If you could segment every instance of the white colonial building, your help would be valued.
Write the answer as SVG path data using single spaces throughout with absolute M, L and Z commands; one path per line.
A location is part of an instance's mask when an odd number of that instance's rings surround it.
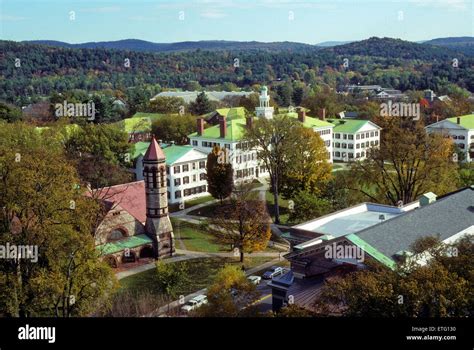
M 346 162 L 365 159 L 370 148 L 375 147 L 379 147 L 380 143 L 380 134 L 381 128 L 371 121 L 354 119 L 336 119 L 332 120 L 329 120 L 334 126 L 332 137 L 333 137 L 333 159 Z
M 184 202 L 201 196 L 208 195 L 207 191 L 206 168 L 207 154 L 204 153 L 188 145 L 183 146 L 173 145 L 161 145 L 163 151 L 166 157 L 168 200 L 171 204 Z M 135 174 L 137 180 L 143 180 L 143 172 L 142 161 L 144 153 L 139 150 L 146 147 L 141 147 L 141 143 L 139 143 L 135 152 L 136 158 Z M 149 144 L 144 142 L 143 144 Z
M 465 156 L 465 160 L 469 162 L 474 160 L 474 114 L 450 118 L 441 121 L 427 126 L 426 129 L 428 133 L 434 132 L 439 133 L 451 138 L 454 143 L 458 146 L 460 150 L 464 152 Z

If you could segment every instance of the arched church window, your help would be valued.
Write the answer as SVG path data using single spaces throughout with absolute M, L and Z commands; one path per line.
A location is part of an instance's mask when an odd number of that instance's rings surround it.
M 116 228 L 111 231 L 108 237 L 108 241 L 114 241 L 122 239 L 126 237 L 126 233 L 123 229 L 119 228 Z

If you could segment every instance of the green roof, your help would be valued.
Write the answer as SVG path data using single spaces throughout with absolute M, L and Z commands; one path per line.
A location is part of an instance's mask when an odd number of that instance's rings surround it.
M 244 135 L 245 131 L 246 124 L 245 115 L 245 111 L 241 119 L 234 116 L 235 119 L 230 119 L 226 118 L 227 129 L 227 133 L 225 139 L 231 141 L 238 141 L 242 139 Z M 303 125 L 309 128 L 314 128 L 333 127 L 333 124 L 319 119 L 307 116 Z M 220 139 L 220 125 L 214 125 L 204 130 L 203 135 L 200 137 L 207 139 Z M 299 114 L 295 113 L 285 113 L 286 116 L 293 118 L 297 118 Z M 198 137 L 197 132 L 195 132 L 187 136 L 190 137 Z M 226 108 L 221 110 L 227 110 Z
M 247 121 L 243 118 L 239 119 L 232 119 L 230 120 L 226 119 L 227 129 L 225 140 L 234 141 L 238 141 L 242 139 L 244 135 L 244 133 L 246 122 Z M 220 139 L 220 125 L 215 125 L 203 130 L 203 134 L 199 137 L 210 139 Z M 197 132 L 187 135 L 190 137 L 198 137 Z
M 460 118 L 460 125 L 465 128 L 468 129 L 474 129 L 474 114 L 469 114 L 471 115 L 464 115 L 464 116 L 448 118 L 448 120 L 456 124 L 457 124 L 457 118 Z
M 132 158 L 132 159 L 136 159 L 137 158 L 141 155 L 143 156 L 148 148 L 150 144 L 150 142 L 138 142 L 134 144 L 134 152 Z
M 101 245 L 96 246 L 96 249 L 103 255 L 111 254 L 122 251 L 128 248 L 128 249 L 151 243 L 153 241 L 147 236 L 143 234 L 142 235 L 138 235 L 125 238 L 118 241 L 106 243 Z
M 182 146 L 178 145 L 172 145 L 167 147 L 163 148 L 163 151 L 166 157 L 166 163 L 167 165 L 171 165 L 178 161 L 178 160 L 189 152 L 193 150 L 193 147 L 189 145 Z
M 228 119 L 243 119 L 246 117 L 245 108 L 243 107 L 236 107 L 232 108 L 226 108 L 218 109 L 214 112 L 216 112 L 221 115 L 226 117 Z
M 357 132 L 370 121 L 367 120 L 349 119 L 332 119 L 327 121 L 331 122 L 334 126 L 333 132 L 336 133 L 355 133 Z
M 182 146 L 180 145 L 162 145 L 162 149 L 165 155 L 166 159 L 166 165 L 172 165 L 189 152 L 193 150 L 193 146 L 187 145 Z M 133 159 L 137 159 L 140 155 L 143 156 L 146 152 L 151 142 L 137 142 L 135 145 L 135 150 L 133 155 Z
M 153 113 L 147 113 L 139 112 L 130 118 L 124 119 L 116 123 L 124 130 L 129 133 L 134 132 L 146 132 L 151 131 L 151 124 L 155 121 L 163 117 L 165 114 Z
M 396 268 L 396 263 L 391 259 L 382 253 L 362 239 L 355 234 L 350 234 L 345 237 L 365 252 L 384 265 L 392 269 L 392 270 Z
M 333 124 L 330 123 L 326 121 L 321 120 L 317 118 L 307 116 L 305 117 L 305 121 L 303 124 L 304 127 L 313 128 L 333 127 Z M 289 112 L 291 113 L 286 113 L 286 115 L 292 118 L 298 118 L 298 114 L 295 112 Z

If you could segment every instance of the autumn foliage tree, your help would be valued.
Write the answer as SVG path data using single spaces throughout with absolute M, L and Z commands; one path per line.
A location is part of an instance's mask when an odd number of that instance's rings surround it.
M 233 170 L 232 163 L 230 159 L 230 152 L 226 149 L 222 149 L 216 145 L 208 155 L 206 167 L 206 177 L 208 185 L 208 191 L 214 198 L 218 199 L 222 202 L 226 198 L 232 193 L 233 185 Z
M 237 317 L 254 316 L 258 315 L 257 306 L 252 304 L 257 300 L 259 295 L 255 285 L 250 282 L 242 270 L 235 266 L 228 265 L 219 271 L 213 283 L 208 289 L 207 295 L 208 299 L 208 303 L 200 307 L 196 312 L 196 316 L 203 317 Z
M 320 136 L 311 129 L 302 127 L 293 129 L 292 141 L 294 140 L 292 146 L 286 148 L 286 158 L 288 161 L 283 169 L 280 182 L 281 188 L 281 193 L 287 198 L 291 198 L 300 191 L 305 191 L 316 195 L 320 194 L 322 190 L 331 178 L 332 167 L 328 160 L 328 153 L 323 141 Z
M 472 317 L 474 308 L 474 295 L 472 291 L 472 275 L 474 271 L 474 242 L 468 237 L 453 244 L 444 244 L 433 238 L 425 238 L 414 244 L 412 249 L 414 253 L 428 252 L 431 258 L 425 266 L 409 262 L 405 267 L 400 266 L 394 270 L 389 269 L 376 262 L 369 263 L 369 269 L 359 271 L 328 282 L 323 289 L 320 299 L 314 304 L 318 313 L 326 315 L 335 309 L 347 316 L 366 317 Z
M 236 192 L 232 195 L 229 202 L 222 206 L 216 209 L 215 215 L 211 220 L 211 225 L 213 232 L 217 238 L 222 244 L 226 244 L 238 249 L 241 263 L 244 263 L 244 253 L 249 253 L 263 250 L 266 248 L 271 235 L 270 224 L 270 220 L 265 203 L 255 198 L 255 193 L 251 191 L 248 186 L 240 186 Z
M 85 196 L 75 169 L 67 160 L 64 153 L 63 145 L 55 135 L 46 133 L 41 134 L 32 127 L 17 123 L 4 125 L 0 129 L 0 209 L 0 240 L 2 245 L 27 246 L 37 247 L 39 253 L 35 259 L 0 259 L 0 312 L 5 315 L 25 317 L 46 315 L 59 317 L 86 316 L 108 303 L 110 295 L 116 287 L 116 280 L 110 268 L 101 260 L 96 250 L 93 236 L 95 212 L 100 208 L 94 200 Z
M 359 190 L 374 201 L 397 205 L 400 200 L 405 204 L 415 200 L 423 194 L 430 191 L 440 195 L 456 189 L 457 182 L 457 165 L 453 160 L 452 145 L 451 140 L 436 134 L 427 134 L 422 124 L 411 121 L 404 121 L 399 118 L 382 118 L 377 122 L 383 129 L 380 148 L 372 148 L 368 153 L 368 157 L 365 161 L 353 163 L 352 170 L 356 184 L 353 188 Z

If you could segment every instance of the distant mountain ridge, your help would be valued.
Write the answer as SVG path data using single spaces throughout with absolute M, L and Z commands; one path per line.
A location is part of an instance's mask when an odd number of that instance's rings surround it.
M 469 37 L 456 37 L 438 38 L 423 42 L 426 44 L 433 45 L 441 47 L 445 47 L 456 51 L 461 52 L 467 55 L 474 56 L 474 37 Z
M 245 42 L 235 41 L 216 40 L 202 41 L 190 41 L 171 43 L 157 43 L 136 39 L 126 39 L 115 41 L 93 42 L 74 44 L 59 41 L 45 40 L 24 41 L 27 43 L 39 44 L 57 47 L 74 48 L 99 48 L 123 50 L 150 52 L 174 52 L 196 50 L 267 50 L 271 51 L 290 50 L 313 50 L 319 48 L 315 45 L 293 42 L 267 42 L 249 41 Z
M 189 41 L 170 43 L 157 43 L 136 39 L 127 39 L 114 41 L 90 42 L 75 44 L 51 40 L 41 40 L 23 41 L 27 43 L 45 45 L 54 47 L 73 48 L 98 48 L 144 52 L 178 52 L 198 50 L 214 51 L 223 50 L 234 51 L 247 50 L 286 51 L 311 52 L 322 50 L 330 50 L 338 54 L 367 54 L 375 56 L 381 56 L 379 50 L 388 51 L 382 46 L 387 45 L 398 50 L 405 50 L 405 58 L 410 58 L 413 53 L 429 50 L 437 55 L 446 56 L 452 55 L 453 51 L 467 55 L 474 56 L 474 37 L 459 37 L 439 38 L 421 42 L 412 42 L 399 39 L 374 37 L 365 40 L 357 41 L 326 41 L 314 45 L 302 43 L 285 41 L 281 42 L 235 41 L 218 40 L 198 41 Z

